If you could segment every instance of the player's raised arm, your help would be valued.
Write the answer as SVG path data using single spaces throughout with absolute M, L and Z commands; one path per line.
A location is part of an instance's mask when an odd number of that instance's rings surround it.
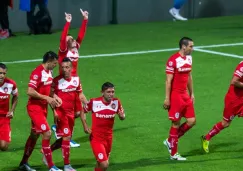
M 80 11 L 83 17 L 83 21 L 80 28 L 77 39 L 76 38 L 76 42 L 79 44 L 77 44 L 77 48 L 79 48 L 83 39 L 85 35 L 86 30 L 88 21 L 88 13 L 87 11 L 83 11 L 81 8 Z
M 190 72 L 188 79 L 188 84 L 187 85 L 190 96 L 194 104 L 195 98 L 194 97 L 193 84 L 192 74 Z
M 120 120 L 125 120 L 125 113 L 120 101 L 118 103 L 119 107 L 118 105 L 118 113 L 117 113 L 119 117 Z
M 68 34 L 69 29 L 72 18 L 72 15 L 70 14 L 65 13 L 65 17 L 66 21 L 65 25 L 63 29 L 60 41 L 60 47 L 59 47 L 61 52 L 63 52 L 67 50 L 67 44 L 66 40 L 67 42 L 66 38 Z

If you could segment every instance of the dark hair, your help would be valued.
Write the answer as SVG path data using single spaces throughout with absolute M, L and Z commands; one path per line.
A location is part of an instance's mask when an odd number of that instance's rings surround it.
M 0 68 L 5 69 L 7 70 L 7 66 L 5 64 L 1 63 L 0 64 Z
M 45 62 L 56 60 L 54 59 L 58 60 L 58 56 L 55 52 L 51 51 L 49 51 L 45 53 L 43 57 L 43 63 L 47 63 Z
M 179 48 L 181 49 L 183 45 L 188 46 L 189 42 L 190 41 L 194 41 L 190 38 L 188 37 L 184 37 L 180 39 L 179 44 Z
M 115 87 L 112 83 L 108 82 L 106 82 L 102 85 L 101 90 L 103 91 L 107 90 L 109 88 L 114 88 Z
M 66 57 L 61 61 L 64 62 L 71 62 L 72 64 L 72 61 L 67 57 Z

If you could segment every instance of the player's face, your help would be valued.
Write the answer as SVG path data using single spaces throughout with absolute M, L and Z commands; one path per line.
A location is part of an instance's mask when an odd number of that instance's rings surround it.
M 194 44 L 192 41 L 189 41 L 187 46 L 185 46 L 185 55 L 190 55 L 191 54 L 193 50 Z
M 66 78 L 70 78 L 71 76 L 72 66 L 70 62 L 62 62 L 61 67 L 62 65 L 62 72 L 64 77 Z
M 115 92 L 114 88 L 109 88 L 105 90 L 102 92 L 103 98 L 104 96 L 105 101 L 109 102 L 113 99 Z
M 55 58 L 53 61 L 49 61 L 48 64 L 48 70 L 53 70 L 56 66 L 58 63 L 58 62 Z
M 5 69 L 0 68 L 0 83 L 1 85 L 6 77 L 7 71 L 6 69 Z
M 67 38 L 67 42 L 68 48 L 76 48 L 76 40 L 73 40 L 75 39 L 71 36 L 67 36 L 66 40 Z

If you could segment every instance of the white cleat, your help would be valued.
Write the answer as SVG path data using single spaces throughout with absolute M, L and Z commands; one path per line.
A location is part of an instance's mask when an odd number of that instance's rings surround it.
M 70 143 L 70 147 L 74 148 L 79 147 L 80 147 L 80 144 L 76 143 L 75 141 L 71 140 Z
M 171 8 L 169 11 L 170 14 L 176 19 L 182 21 L 187 21 L 188 19 L 183 17 L 179 14 L 179 10 L 174 8 Z
M 36 171 L 36 170 L 30 167 L 28 163 L 24 163 L 26 164 L 23 164 L 19 166 L 19 170 L 24 171 Z
M 52 167 L 52 169 L 51 167 L 49 171 L 64 171 L 60 169 L 55 166 Z
M 183 157 L 178 153 L 174 154 L 176 155 L 170 156 L 171 161 L 172 160 L 184 161 L 187 160 L 185 157 Z
M 69 165 L 65 165 L 64 167 L 64 171 L 76 171 L 75 168 L 74 170 L 70 164 Z
M 168 137 L 167 139 L 163 141 L 163 143 L 167 148 L 170 155 L 171 153 L 171 146 L 168 140 Z

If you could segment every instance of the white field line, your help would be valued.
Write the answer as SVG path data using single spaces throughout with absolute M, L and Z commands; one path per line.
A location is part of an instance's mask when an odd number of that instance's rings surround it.
M 105 54 L 101 54 L 87 55 L 81 56 L 78 58 L 87 58 L 104 57 L 122 56 L 128 55 L 143 54 L 153 53 L 164 52 L 175 51 L 179 49 L 177 48 L 170 48 L 166 49 L 151 50 L 143 51 L 127 52 L 115 53 Z M 197 46 L 193 47 L 198 51 L 203 49 L 200 48 L 209 48 L 224 47 L 235 46 L 239 46 L 243 45 L 243 43 L 233 43 L 231 44 L 219 44 L 211 45 L 201 46 Z M 4 62 L 2 63 L 9 64 L 24 63 L 39 62 L 43 60 L 41 59 L 33 59 L 29 60 L 22 60 L 14 61 Z M 230 54 L 227 56 L 232 57 L 232 55 Z M 237 58 L 241 58 L 240 56 Z M 206 52 L 206 51 L 207 50 L 203 51 Z M 225 56 L 227 55 L 222 55 Z M 208 51 L 207 53 L 209 53 Z M 223 52 L 222 54 L 224 54 Z
M 194 50 L 197 51 L 206 53 L 219 55 L 224 56 L 236 58 L 243 58 L 243 56 L 232 54 L 220 52 L 209 50 L 195 48 Z

